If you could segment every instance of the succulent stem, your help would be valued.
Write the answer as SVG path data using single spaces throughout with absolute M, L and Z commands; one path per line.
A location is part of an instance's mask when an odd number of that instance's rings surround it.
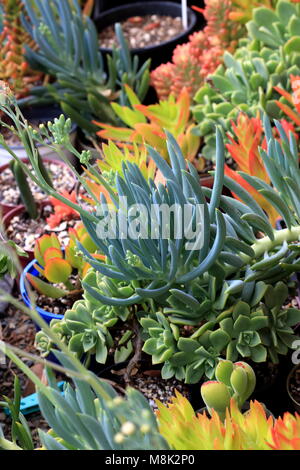
M 267 236 L 262 238 L 258 240 L 252 245 L 252 249 L 254 250 L 255 254 L 255 259 L 261 258 L 265 252 L 269 252 L 273 250 L 277 246 L 281 246 L 285 240 L 288 243 L 299 241 L 300 237 L 300 225 L 299 225 L 290 229 L 274 230 L 274 240 L 272 240 Z M 240 258 L 247 264 L 251 262 L 253 258 L 245 254 L 241 253 Z

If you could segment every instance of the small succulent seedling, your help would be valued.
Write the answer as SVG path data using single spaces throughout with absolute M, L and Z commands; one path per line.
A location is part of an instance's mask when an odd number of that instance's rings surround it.
M 227 360 L 221 360 L 217 366 L 215 371 L 216 381 L 211 381 L 204 383 L 201 387 L 201 394 L 204 401 L 210 414 L 211 414 L 214 409 L 219 415 L 222 420 L 224 420 L 226 415 L 226 409 L 230 407 L 230 402 L 232 398 L 236 401 L 237 405 L 241 409 L 245 402 L 251 395 L 255 389 L 256 379 L 253 369 L 246 362 L 239 362 L 233 363 Z
M 78 252 L 77 245 L 78 240 L 92 253 L 96 252 L 96 247 L 82 224 L 79 224 L 76 229 L 70 229 L 69 233 L 70 239 L 68 244 L 64 250 L 56 234 L 44 235 L 36 241 L 34 253 L 37 264 L 34 266 L 42 277 L 35 276 L 29 273 L 27 274 L 27 278 L 37 291 L 51 298 L 59 298 L 67 295 L 79 289 L 78 280 L 74 285 L 71 281 L 71 276 L 74 271 L 80 277 L 84 276 L 88 270 L 89 266 Z M 64 288 L 57 285 L 63 284 Z M 41 279 L 45 278 L 48 282 Z

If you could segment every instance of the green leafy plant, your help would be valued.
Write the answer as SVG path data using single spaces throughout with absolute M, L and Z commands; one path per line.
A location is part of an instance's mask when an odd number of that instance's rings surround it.
M 108 73 L 105 72 L 104 59 L 99 49 L 98 37 L 95 25 L 90 18 L 83 15 L 77 0 L 69 2 L 62 2 L 58 0 L 50 0 L 46 2 L 39 0 L 25 0 L 24 3 L 29 19 L 24 21 L 28 31 L 39 47 L 36 51 L 27 47 L 27 60 L 36 69 L 42 70 L 55 77 L 57 81 L 54 85 L 47 88 L 49 95 L 59 103 L 63 111 L 86 132 L 93 134 L 97 129 L 92 120 L 100 120 L 104 122 L 117 123 L 116 117 L 110 105 L 110 101 L 118 101 L 123 105 L 128 103 L 124 88 L 125 84 L 132 86 L 142 102 L 147 92 L 149 83 L 149 60 L 140 67 L 138 57 L 131 58 L 128 46 L 123 36 L 120 25 L 116 24 L 116 34 L 120 46 L 118 50 L 114 50 L 112 56 L 107 56 L 107 65 Z M 46 91 L 39 88 L 31 92 L 37 96 Z
M 279 282 L 274 286 L 268 286 L 265 296 L 262 310 L 268 319 L 268 326 L 259 332 L 263 344 L 267 347 L 270 358 L 274 363 L 278 363 L 279 361 L 278 355 L 286 355 L 295 340 L 294 332 L 292 327 L 296 325 L 300 322 L 300 313 L 299 309 L 290 307 L 288 308 L 282 308 L 282 306 L 288 299 L 289 295 L 289 291 L 285 283 Z
M 15 264 L 16 256 L 24 257 L 25 259 L 29 255 L 25 252 L 12 241 L 0 241 L 0 278 L 4 277 L 7 273 L 11 278 L 16 278 L 17 270 Z
M 19 445 L 22 449 L 27 450 L 34 450 L 34 446 L 32 437 L 30 429 L 23 414 L 20 412 L 21 396 L 21 389 L 20 382 L 17 376 L 15 376 L 14 383 L 14 398 L 12 399 L 5 397 L 3 402 L 0 402 L 0 406 L 9 411 L 12 421 L 11 427 L 12 443 L 4 439 L 3 432 L 0 425 L 0 449 L 6 448 L 9 450 L 14 450 L 14 446 Z
M 25 375 L 32 380 L 37 389 L 40 410 L 50 428 L 49 432 L 38 430 L 43 449 L 49 450 L 167 450 L 169 446 L 159 433 L 156 418 L 147 400 L 141 393 L 134 389 L 128 388 L 124 397 L 119 396 L 115 390 L 104 380 L 100 379 L 85 367 L 67 348 L 63 342 L 44 321 L 35 310 L 28 309 L 14 298 L 1 290 L 0 296 L 1 300 L 5 299 L 27 313 L 49 336 L 58 349 L 54 353 L 60 365 L 56 364 L 46 363 L 46 372 L 48 385 L 44 384 L 18 356 L 27 357 L 27 353 L 2 342 L 0 344 L 0 351 L 16 364 Z M 21 446 L 4 438 L 0 428 L 0 448 L 7 450 L 23 450 Z M 57 380 L 52 370 L 58 370 L 70 379 L 66 384 L 62 393 L 57 384 Z M 16 395 L 15 411 L 18 410 L 20 396 Z
M 28 354 L 7 344 L 0 344 L 1 351 L 12 361 L 33 381 L 37 388 L 40 408 L 44 418 L 51 428 L 48 433 L 39 430 L 43 450 L 175 450 L 223 449 L 240 450 L 245 449 L 276 450 L 299 449 L 299 417 L 287 413 L 281 418 L 275 420 L 271 417 L 267 418 L 264 407 L 258 402 L 250 402 L 250 410 L 244 414 L 240 413 L 236 399 L 232 399 L 224 423 L 213 409 L 211 418 L 205 413 L 196 415 L 189 401 L 178 393 L 167 406 L 158 403 L 159 412 L 155 416 L 146 399 L 136 390 L 128 389 L 124 398 L 118 396 L 112 387 L 89 371 L 69 352 L 59 338 L 43 321 L 34 310 L 27 309 L 15 299 L 1 292 L 0 300 L 4 297 L 17 306 L 24 309 L 49 335 L 53 341 L 62 352 L 57 351 L 56 356 L 61 365 L 47 363 L 48 386 L 44 385 L 40 380 L 19 357 Z M 239 371 L 234 378 L 230 372 L 230 389 L 237 390 L 239 398 L 244 397 L 246 391 L 240 379 L 243 374 Z M 66 384 L 63 396 L 57 386 L 56 379 L 49 367 L 54 370 L 58 370 L 68 376 L 71 383 Z M 23 450 L 16 443 L 6 440 L 0 431 L 0 447 L 6 450 Z M 229 376 L 227 363 L 224 370 L 219 371 L 220 379 L 226 382 Z M 247 375 L 247 391 L 251 389 L 251 377 Z
M 226 351 L 226 357 L 230 360 L 237 360 L 238 356 L 247 357 L 256 362 L 265 362 L 267 355 L 267 349 L 262 345 L 262 341 L 259 332 L 260 329 L 268 326 L 268 317 L 261 312 L 260 311 L 251 313 L 249 305 L 244 302 L 240 301 L 234 307 L 231 317 L 221 320 L 220 325 L 221 329 L 229 335 L 230 339 Z
M 141 393 L 134 389 L 128 389 L 124 398 L 118 395 L 110 385 L 94 376 L 87 381 L 83 373 L 79 374 L 77 370 L 73 368 L 69 369 L 71 365 L 69 357 L 59 352 L 55 353 L 64 366 L 63 371 L 70 371 L 73 376 L 73 386 L 66 383 L 62 394 L 57 385 L 55 376 L 51 370 L 47 369 L 48 386 L 43 385 L 38 378 L 33 378 L 38 390 L 39 407 L 45 420 L 51 428 L 48 432 L 39 430 L 39 436 L 42 443 L 40 450 L 158 450 L 167 450 L 168 446 L 159 433 L 155 415 L 148 402 Z M 0 427 L 0 448 L 4 450 L 30 450 L 34 448 L 30 431 L 25 419 L 18 411 L 20 402 L 20 392 L 19 387 L 14 402 L 7 400 L 3 405 L 10 408 L 13 421 L 12 425 L 13 441 L 5 439 Z M 30 375 L 30 370 L 16 358 L 16 362 Z

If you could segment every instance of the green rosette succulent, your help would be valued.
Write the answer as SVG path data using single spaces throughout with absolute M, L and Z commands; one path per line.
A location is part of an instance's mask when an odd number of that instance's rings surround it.
M 267 349 L 263 346 L 259 331 L 263 328 L 268 326 L 268 317 L 259 311 L 251 313 L 251 308 L 247 303 L 240 301 L 235 306 L 232 312 L 232 317 L 221 320 L 220 325 L 221 330 L 225 331 L 231 338 L 226 350 L 226 359 L 236 361 L 239 356 L 250 358 L 255 362 L 265 362 L 267 355 Z
M 268 318 L 268 326 L 259 332 L 263 345 L 267 347 L 270 358 L 273 363 L 278 363 L 279 359 L 278 355 L 287 355 L 289 349 L 293 349 L 293 344 L 297 338 L 292 327 L 300 323 L 300 310 L 296 308 L 282 308 L 283 304 L 288 301 L 289 294 L 289 290 L 286 284 L 279 282 L 274 286 L 269 286 L 264 299 L 261 309 Z
M 143 351 L 152 356 L 152 360 L 153 364 L 158 364 L 166 362 L 173 355 L 176 350 L 176 338 L 178 341 L 179 335 L 179 331 L 178 327 L 169 322 L 162 313 L 156 313 L 156 320 L 149 318 L 142 318 L 140 321 L 144 331 L 149 337 L 145 342 L 143 347 Z

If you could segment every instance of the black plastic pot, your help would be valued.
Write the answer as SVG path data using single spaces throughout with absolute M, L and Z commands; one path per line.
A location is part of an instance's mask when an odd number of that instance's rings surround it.
M 95 18 L 97 17 L 105 11 L 109 10 L 113 7 L 114 8 L 122 6 L 129 3 L 128 0 L 95 0 L 95 5 L 93 13 L 93 17 Z M 194 1 L 196 0 L 187 0 L 187 3 L 190 7 L 196 4 L 197 6 L 198 7 L 203 8 L 204 6 L 204 0 L 197 0 L 197 2 Z M 182 0 L 170 0 L 174 3 L 180 4 Z M 130 3 L 137 3 L 141 0 L 131 0 Z M 150 3 L 157 0 L 146 0 L 145 3 Z M 202 20 L 199 14 L 200 23 Z
M 22 112 L 25 118 L 29 120 L 32 123 L 43 123 L 54 120 L 54 119 L 59 117 L 62 113 L 60 106 L 54 103 L 46 105 L 31 105 L 22 107 Z
M 288 376 L 286 386 L 290 401 L 297 412 L 300 413 L 300 404 L 293 395 L 292 391 L 291 390 L 291 382 L 294 376 L 298 371 L 299 374 L 300 366 L 299 364 L 292 369 Z
M 177 3 L 165 1 L 152 1 L 147 3 L 143 2 L 133 3 L 111 9 L 101 14 L 94 21 L 99 32 L 108 26 L 125 20 L 133 16 L 144 16 L 150 14 L 155 14 L 166 15 L 176 17 L 181 16 L 181 6 Z M 176 45 L 187 42 L 189 36 L 195 29 L 197 22 L 197 16 L 195 12 L 189 8 L 188 11 L 188 29 L 182 33 L 174 37 L 172 40 L 166 41 L 158 45 L 143 48 L 131 49 L 132 54 L 136 54 L 140 59 L 141 63 L 151 58 L 152 62 L 151 68 L 153 69 L 162 63 L 165 63 L 171 60 L 174 49 Z M 111 49 L 104 48 L 100 48 L 103 54 L 112 53 Z

